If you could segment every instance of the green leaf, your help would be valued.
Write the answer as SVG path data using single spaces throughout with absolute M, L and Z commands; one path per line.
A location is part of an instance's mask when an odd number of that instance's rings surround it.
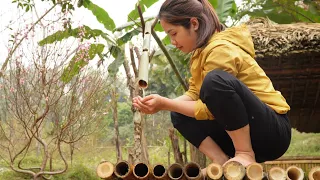
M 79 34 L 81 30 L 81 29 L 79 26 L 78 28 L 72 29 L 67 29 L 63 31 L 57 31 L 57 32 L 53 34 L 48 36 L 44 39 L 39 42 L 39 45 L 42 46 L 46 44 L 50 44 L 59 41 L 61 41 L 70 37 L 80 38 Z M 99 36 L 100 36 L 110 43 L 115 44 L 115 42 L 111 39 L 109 38 L 107 34 L 106 35 L 103 31 L 96 29 L 91 29 L 91 28 L 87 26 L 83 26 L 84 30 L 84 37 L 82 38 L 88 39 L 92 38 L 96 38 Z
M 106 11 L 100 7 L 94 4 L 90 1 L 89 0 L 85 0 L 83 3 L 83 6 L 92 12 L 95 17 L 96 15 L 96 19 L 102 24 L 103 24 L 106 29 L 111 31 L 115 28 L 115 24 L 113 20 L 112 19 Z
M 61 80 L 66 83 L 70 82 L 74 76 L 76 76 L 80 71 L 83 67 L 87 65 L 89 60 L 92 60 L 97 54 L 101 54 L 103 51 L 105 46 L 102 44 L 91 44 L 87 52 L 86 52 L 83 50 L 81 50 L 75 54 L 75 55 L 71 60 L 68 66 L 64 71 L 62 75 Z M 88 56 L 84 58 L 83 58 L 84 53 L 86 55 Z M 85 58 L 87 58 L 88 61 L 86 61 L 86 59 Z
M 114 46 L 110 48 L 111 53 L 115 59 L 108 67 L 108 71 L 111 76 L 115 76 L 118 71 L 120 66 L 123 64 L 125 56 L 124 55 L 124 51 L 119 48 L 119 47 Z
M 140 5 L 142 13 L 145 12 L 146 8 L 145 10 L 145 5 L 148 8 L 156 2 L 159 0 L 139 0 L 139 2 L 138 2 Z M 128 18 L 128 22 L 134 20 L 136 20 L 139 16 L 139 14 L 137 9 L 136 7 L 129 13 Z
M 209 1 L 215 10 L 218 6 L 218 0 L 209 0 Z
M 166 35 L 166 37 L 161 41 L 165 44 L 163 45 L 167 45 L 171 44 L 171 41 L 168 35 Z
M 155 27 L 154 28 L 155 31 L 162 32 L 164 31 L 160 23 L 157 23 Z
M 120 46 L 126 43 L 132 39 L 132 37 L 137 35 L 141 32 L 135 29 L 127 33 L 118 39 L 117 42 L 118 46 Z
M 217 15 L 219 16 L 220 22 L 224 23 L 229 15 L 230 15 L 230 13 L 233 8 L 234 2 L 235 4 L 234 0 L 218 0 L 218 5 L 216 9 Z

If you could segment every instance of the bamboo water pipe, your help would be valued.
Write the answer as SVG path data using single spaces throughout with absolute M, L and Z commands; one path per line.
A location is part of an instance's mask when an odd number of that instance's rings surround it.
M 247 165 L 246 172 L 246 179 L 251 180 L 262 180 L 264 177 L 263 168 L 261 164 L 257 163 L 253 163 L 248 166 Z
M 146 180 L 148 179 L 150 175 L 150 171 L 148 165 L 144 163 L 140 162 L 142 163 L 137 163 L 133 168 L 133 174 L 136 179 L 142 180 Z
M 186 177 L 186 179 L 191 180 L 202 180 L 203 178 L 202 171 L 201 173 L 201 168 L 198 163 L 192 162 L 190 162 L 186 164 L 183 170 L 184 170 L 184 173 Z
M 124 161 L 122 161 L 118 162 L 115 166 L 115 170 L 114 172 L 115 176 L 121 179 L 128 180 L 133 178 L 132 170 L 132 166 L 130 166 L 128 162 Z
M 271 180 L 285 180 L 286 178 L 286 172 L 283 168 L 275 166 L 276 167 L 273 167 L 269 170 L 268 175 L 268 179 Z
M 309 180 L 320 180 L 320 168 L 318 165 L 317 167 L 313 167 L 310 171 L 308 175 Z
M 185 179 L 185 177 L 183 171 L 183 166 L 177 163 L 173 163 L 175 164 L 171 164 L 168 169 L 168 175 L 170 179 L 174 180 L 178 180 Z
M 103 179 L 110 180 L 115 178 L 114 171 L 114 165 L 111 163 L 107 161 L 102 161 L 97 167 L 96 171 L 98 176 Z
M 158 164 L 154 166 L 152 170 L 152 173 L 153 179 L 159 179 L 159 180 L 161 179 L 166 180 L 164 179 L 169 179 L 168 176 L 166 168 L 161 164 Z
M 150 47 L 151 33 L 152 27 L 152 23 L 153 22 L 149 21 L 147 23 L 146 21 L 144 33 L 143 50 L 141 56 L 141 58 L 139 64 L 138 83 L 139 87 L 143 89 L 147 88 L 148 86 L 148 77 L 149 63 Z
M 304 178 L 304 173 L 301 168 L 300 168 L 296 166 L 289 166 L 286 171 L 286 179 L 289 180 L 303 180 Z
M 212 180 L 218 180 L 222 179 L 223 175 L 223 170 L 221 165 L 216 163 L 211 163 L 206 169 L 206 171 L 207 179 Z
M 227 163 L 224 166 L 223 170 L 225 179 L 232 180 L 241 180 L 245 177 L 246 171 L 244 166 L 240 163 L 236 161 L 231 161 Z

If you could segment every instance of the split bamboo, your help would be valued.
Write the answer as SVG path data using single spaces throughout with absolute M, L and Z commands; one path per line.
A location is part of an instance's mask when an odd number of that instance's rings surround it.
M 224 166 L 223 170 L 225 179 L 232 180 L 241 180 L 245 177 L 246 171 L 244 166 L 240 163 L 236 161 L 231 161 L 227 163 Z
M 198 163 L 192 162 L 190 162 L 186 164 L 183 170 L 184 170 L 184 173 L 186 177 L 186 179 L 191 180 L 202 180 L 203 178 L 202 171 L 201 173 L 201 168 Z
M 286 179 L 289 180 L 303 180 L 304 178 L 304 173 L 302 169 L 298 167 L 293 165 L 294 166 L 289 166 L 286 171 Z
M 247 165 L 246 172 L 246 179 L 251 180 L 262 180 L 264 177 L 263 168 L 261 164 L 257 163 L 253 163 L 248 166 Z
M 152 23 L 151 21 L 147 21 L 145 25 L 144 37 L 143 46 L 143 50 L 139 64 L 138 83 L 140 88 L 144 89 L 148 87 L 148 78 L 149 62 L 150 46 Z
M 178 180 L 185 179 L 185 177 L 183 171 L 183 167 L 182 165 L 177 163 L 174 163 L 170 165 L 168 169 L 168 175 L 170 179 L 174 180 Z
M 116 177 L 117 177 L 124 180 L 129 180 L 133 178 L 132 166 L 127 162 L 125 161 L 122 161 L 118 162 L 115 166 L 115 170 L 114 172 Z
M 271 180 L 285 180 L 286 178 L 286 172 L 283 168 L 276 166 L 274 167 L 273 167 L 269 170 L 268 175 L 268 179 Z
M 218 180 L 222 179 L 223 175 L 223 170 L 221 165 L 216 163 L 211 163 L 206 169 L 207 179 L 212 180 Z
M 98 176 L 103 179 L 110 180 L 115 178 L 114 171 L 114 165 L 111 163 L 107 161 L 103 161 L 97 166 L 97 170 L 96 171 Z
M 160 180 L 160 179 L 165 180 L 169 179 L 168 176 L 168 174 L 166 169 L 162 164 L 158 164 L 154 166 L 152 170 L 152 173 L 153 179 Z
M 144 163 L 138 163 L 134 166 L 133 170 L 133 174 L 136 179 L 142 180 L 146 180 L 148 179 L 150 175 L 150 171 L 148 165 Z
M 320 166 L 316 166 L 318 167 L 313 167 L 310 171 L 308 175 L 309 180 L 320 180 Z

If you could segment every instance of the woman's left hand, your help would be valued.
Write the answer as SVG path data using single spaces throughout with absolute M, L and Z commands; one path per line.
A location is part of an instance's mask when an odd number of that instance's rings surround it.
M 163 109 L 163 103 L 162 101 L 163 97 L 157 94 L 151 94 L 153 95 L 149 95 L 143 98 L 142 98 L 139 96 L 133 98 L 133 105 L 137 108 L 142 112 L 146 114 L 153 114 Z

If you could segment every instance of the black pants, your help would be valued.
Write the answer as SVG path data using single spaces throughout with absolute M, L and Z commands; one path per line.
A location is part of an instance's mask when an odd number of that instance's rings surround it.
M 198 148 L 203 140 L 209 136 L 215 141 L 228 156 L 234 157 L 235 151 L 232 141 L 226 132 L 226 130 L 230 131 L 239 129 L 249 124 L 250 128 L 251 141 L 255 156 L 257 162 L 262 162 L 277 159 L 285 153 L 289 146 L 291 138 L 291 128 L 287 114 L 279 114 L 264 103 L 245 85 L 234 76 L 226 72 L 219 70 L 213 70 L 207 74 L 200 91 L 200 98 L 206 105 L 215 118 L 215 120 L 198 120 L 175 112 L 171 112 L 171 119 L 174 126 L 188 141 Z

